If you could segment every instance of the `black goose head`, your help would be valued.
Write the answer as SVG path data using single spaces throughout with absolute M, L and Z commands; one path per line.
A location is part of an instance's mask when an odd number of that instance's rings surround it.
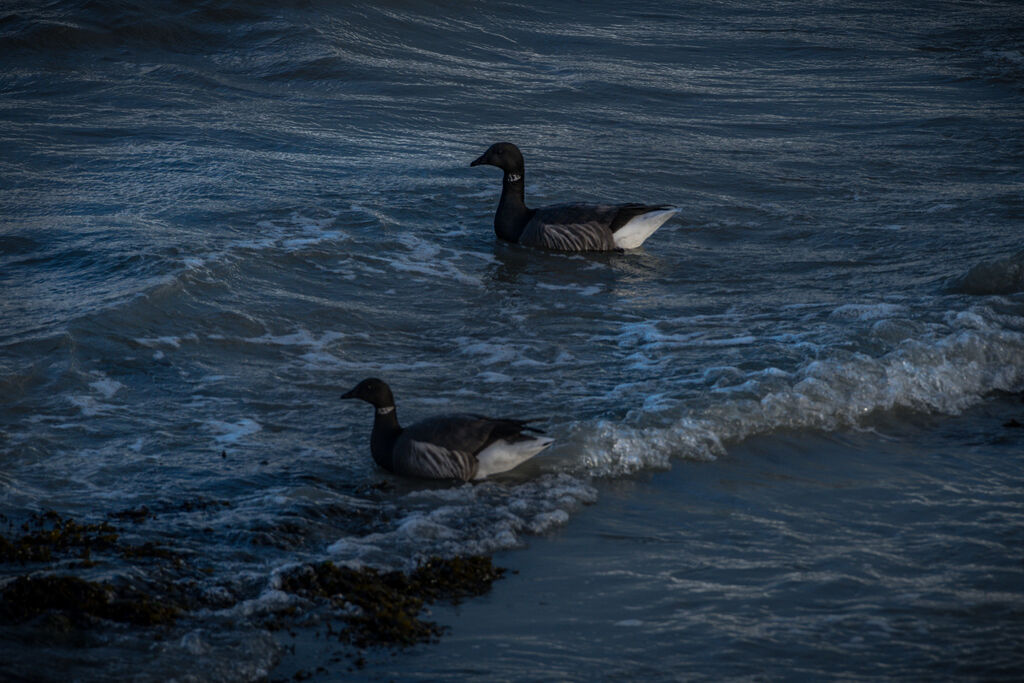
M 469 166 L 490 165 L 500 168 L 508 174 L 517 172 L 521 177 L 524 166 L 524 162 L 521 152 L 514 144 L 506 142 L 500 142 L 494 144 L 482 155 L 472 162 Z
M 343 399 L 359 399 L 367 402 L 379 409 L 394 406 L 394 401 L 392 393 L 388 385 L 382 380 L 375 378 L 367 378 L 362 381 L 352 389 L 340 397 Z

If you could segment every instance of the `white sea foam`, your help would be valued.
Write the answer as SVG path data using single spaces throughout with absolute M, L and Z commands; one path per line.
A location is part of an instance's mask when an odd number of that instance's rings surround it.
M 582 479 L 563 473 L 543 475 L 531 481 L 516 485 L 488 482 L 410 492 L 396 503 L 401 511 L 389 529 L 361 536 L 348 536 L 338 540 L 326 550 L 336 562 L 407 567 L 426 556 L 488 553 L 519 546 L 524 534 L 540 534 L 566 523 L 575 508 L 596 501 L 596 490 Z
M 257 597 L 240 602 L 227 609 L 215 613 L 219 615 L 234 618 L 245 617 L 256 615 L 277 613 L 299 602 L 300 598 L 291 593 L 287 593 L 273 587 L 273 581 L 270 586 Z
M 92 417 L 109 411 L 114 406 L 97 401 L 93 396 L 69 396 L 68 400 L 80 410 L 82 415 L 88 417 Z
M 89 384 L 90 387 L 107 399 L 112 397 L 125 386 L 121 383 L 105 376 L 101 376 L 101 378 Z
M 198 337 L 194 334 L 188 334 L 181 336 L 164 336 L 152 338 L 138 338 L 134 340 L 140 344 L 151 348 L 164 347 L 170 347 L 176 349 L 180 348 L 183 340 L 197 341 Z
M 710 401 L 705 407 L 691 410 L 668 427 L 640 427 L 604 421 L 579 427 L 576 437 L 581 451 L 579 470 L 610 477 L 640 469 L 668 467 L 673 458 L 708 460 L 723 455 L 727 443 L 780 429 L 837 429 L 858 426 L 873 413 L 898 409 L 955 414 L 982 400 L 985 395 L 995 390 L 1016 391 L 1024 387 L 1024 334 L 991 325 L 994 314 L 981 308 L 951 316 L 957 329 L 939 337 L 903 340 L 894 350 L 877 357 L 861 353 L 836 353 L 834 358 L 809 361 L 792 374 L 773 369 L 754 373 L 743 373 L 735 368 L 709 368 L 722 400 Z
M 829 316 L 835 319 L 851 319 L 867 321 L 893 317 L 905 313 L 907 309 L 905 305 L 884 303 L 874 304 L 847 304 L 834 309 Z
M 558 285 L 542 282 L 538 282 L 534 286 L 539 289 L 547 290 L 576 292 L 582 296 L 592 296 L 601 292 L 602 288 L 597 285 L 582 285 L 574 283 Z
M 522 360 L 522 352 L 520 347 L 511 343 L 502 343 L 498 341 L 488 342 L 479 342 L 466 337 L 461 337 L 454 340 L 463 354 L 476 357 L 481 365 L 490 365 L 508 363 L 518 360 Z
M 254 344 L 265 344 L 277 346 L 294 346 L 321 349 L 334 342 L 344 338 L 344 334 L 338 332 L 326 331 L 318 336 L 303 328 L 301 328 L 294 332 L 282 335 L 276 335 L 266 334 L 259 337 L 245 338 L 246 342 Z
M 261 425 L 253 419 L 247 418 L 243 418 L 235 422 L 230 422 L 215 420 L 210 420 L 205 423 L 205 427 L 219 434 L 214 438 L 217 442 L 225 444 L 233 444 L 246 437 L 256 433 L 262 430 Z
M 461 253 L 447 249 L 443 249 L 438 245 L 408 234 L 404 234 L 399 238 L 406 248 L 406 253 L 397 253 L 388 260 L 389 268 L 400 272 L 423 276 L 430 280 L 446 281 L 451 280 L 474 287 L 480 287 L 483 283 L 479 276 L 465 272 L 460 267 Z
M 695 340 L 693 344 L 702 346 L 739 346 L 753 344 L 758 340 L 755 336 L 748 335 L 729 338 Z

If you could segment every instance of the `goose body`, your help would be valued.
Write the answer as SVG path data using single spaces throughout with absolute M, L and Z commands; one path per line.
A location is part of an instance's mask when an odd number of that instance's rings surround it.
M 529 421 L 488 417 L 475 414 L 451 414 L 432 417 L 404 429 L 398 424 L 393 397 L 388 385 L 379 379 L 368 378 L 341 397 L 365 400 L 376 408 L 371 438 L 371 454 L 378 465 L 391 472 L 404 476 L 431 479 L 477 480 L 512 469 L 549 446 L 554 439 L 536 435 L 541 430 L 528 426 Z
M 664 205 L 650 205 L 634 203 L 614 205 L 566 204 L 534 209 L 528 208 L 525 203 L 524 163 L 521 152 L 514 144 L 504 142 L 495 144 L 469 165 L 494 165 L 504 170 L 502 191 L 494 222 L 495 232 L 500 239 L 533 247 L 555 251 L 611 251 L 637 248 L 679 209 Z

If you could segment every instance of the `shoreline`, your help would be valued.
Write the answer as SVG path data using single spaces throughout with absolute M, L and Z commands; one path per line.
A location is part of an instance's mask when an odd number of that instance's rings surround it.
M 649 470 L 620 479 L 596 481 L 598 504 L 580 507 L 566 525 L 488 558 L 429 559 L 412 573 L 336 568 L 329 562 L 304 563 L 282 575 L 282 589 L 305 600 L 305 606 L 252 616 L 252 626 L 265 628 L 281 650 L 266 674 L 270 680 L 355 679 L 524 678 L 579 680 L 595 677 L 744 677 L 793 670 L 796 661 L 805 662 L 807 676 L 875 676 L 900 665 L 902 677 L 933 675 L 965 665 L 928 649 L 933 639 L 957 630 L 988 592 L 1000 596 L 983 617 L 1003 630 L 1003 640 L 1024 634 L 1016 617 L 1024 613 L 1024 595 L 1012 583 L 1024 556 L 1011 542 L 1014 519 L 1007 511 L 1022 494 L 1019 455 L 1024 439 L 1024 403 L 1018 394 L 999 394 L 961 415 L 885 415 L 870 429 L 835 433 L 785 432 L 758 436 L 731 446 L 726 456 L 710 462 L 675 461 L 669 470 Z M 40 515 L 22 542 L 4 544 L 27 558 L 24 574 L 42 579 L 40 585 L 74 589 L 84 597 L 81 606 L 46 597 L 40 605 L 1 605 L 33 631 L 109 629 L 119 620 L 162 638 L 175 618 L 192 619 L 203 610 L 195 595 L 154 584 L 151 592 L 84 581 L 77 576 L 112 553 L 162 565 L 181 577 L 193 570 L 179 556 L 153 544 L 126 544 L 112 524 L 81 524 L 54 514 Z M 990 524 L 1000 514 L 1009 526 L 992 530 L 982 546 L 963 525 Z M 947 488 L 972 486 L 972 476 L 985 485 L 966 509 L 963 496 L 942 497 Z M 997 676 L 999 658 L 1016 661 L 998 640 L 979 649 L 993 648 L 999 655 L 976 665 Z M 985 493 L 994 468 L 1005 468 L 1006 492 Z M 715 645 L 698 652 L 681 651 L 675 644 L 699 636 Z M 902 665 L 889 658 L 899 639 L 908 656 Z M 852 656 L 876 650 L 874 663 Z M 1008 544 L 993 558 L 992 543 Z M 74 580 L 46 582 L 47 574 Z M 5 598 L 19 580 L 5 583 Z M 705 630 L 722 631 L 709 641 Z
M 1013 659 L 1009 636 L 1024 631 L 1013 616 L 1024 607 L 1024 594 L 1016 593 L 1017 604 L 989 616 L 1009 633 L 999 643 L 976 642 L 977 652 L 966 660 L 933 647 L 933 639 L 956 629 L 967 606 L 958 604 L 962 576 L 981 582 L 955 547 L 944 557 L 906 563 L 905 548 L 918 542 L 913 503 L 901 500 L 909 488 L 943 486 L 936 470 L 955 475 L 960 451 L 983 434 L 1010 453 L 1024 442 L 1024 431 L 1011 426 L 1024 412 L 1017 396 L 998 396 L 960 416 L 916 416 L 909 424 L 890 419 L 879 430 L 825 434 L 790 433 L 760 436 L 731 447 L 728 455 L 714 462 L 675 462 L 669 471 L 650 471 L 619 480 L 598 482 L 598 503 L 578 511 L 567 526 L 528 541 L 527 547 L 495 553 L 494 562 L 509 571 L 488 593 L 457 606 L 434 606 L 430 618 L 449 628 L 439 642 L 396 651 L 367 651 L 356 666 L 351 660 L 311 666 L 313 660 L 331 654 L 323 641 L 297 632 L 293 648 L 273 670 L 280 681 L 302 670 L 321 681 L 341 673 L 351 680 L 495 680 L 578 680 L 645 677 L 653 680 L 809 676 L 941 677 L 976 667 L 998 677 L 1000 657 Z M 887 499 L 898 518 L 880 514 L 870 522 L 878 531 L 858 530 L 856 520 Z M 705 629 L 720 631 L 714 647 L 692 652 L 686 647 L 687 633 L 696 636 Z M 861 550 L 836 549 L 846 535 L 877 535 Z M 930 596 L 912 590 L 915 580 L 937 585 Z M 889 551 L 879 548 L 891 534 L 901 535 Z M 1021 565 L 1010 555 L 1000 565 L 1005 571 Z M 877 481 L 879 472 L 890 472 L 890 481 Z M 964 537 L 956 542 L 969 549 L 972 539 Z M 861 557 L 845 566 L 850 552 Z M 938 608 L 953 616 L 935 617 Z

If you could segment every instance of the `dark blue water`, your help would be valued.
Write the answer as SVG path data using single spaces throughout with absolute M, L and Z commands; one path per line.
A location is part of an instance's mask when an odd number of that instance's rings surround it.
M 464 4 L 202 3 L 6 3 L 0 10 L 0 513 L 17 523 L 46 508 L 94 524 L 143 505 L 155 514 L 124 529 L 128 539 L 171 547 L 187 557 L 196 609 L 165 632 L 111 625 L 86 643 L 40 642 L 26 626 L 0 628 L 4 675 L 52 679 L 257 680 L 312 669 L 333 655 L 266 629 L 267 618 L 310 608 L 277 589 L 280 571 L 320 559 L 401 569 L 432 553 L 498 552 L 499 563 L 521 570 L 484 598 L 443 614 L 454 631 L 443 643 L 368 662 L 366 677 L 653 678 L 1005 677 L 1024 668 L 1024 529 L 1020 422 L 1024 414 L 1024 11 L 1009 2 L 935 3 L 926 10 L 889 3 Z M 367 451 L 371 409 L 338 401 L 341 392 L 371 374 L 391 383 L 404 421 L 451 409 L 546 418 L 555 447 L 511 475 L 478 485 L 434 487 L 396 479 L 376 469 Z M 500 184 L 496 170 L 467 165 L 496 140 L 515 141 L 526 156 L 528 204 L 638 200 L 683 208 L 639 250 L 621 255 L 549 255 L 495 242 L 491 224 Z M 92 580 L 147 581 L 147 566 L 106 557 L 94 567 L 64 570 Z M 3 582 L 32 569 L 3 565 Z

